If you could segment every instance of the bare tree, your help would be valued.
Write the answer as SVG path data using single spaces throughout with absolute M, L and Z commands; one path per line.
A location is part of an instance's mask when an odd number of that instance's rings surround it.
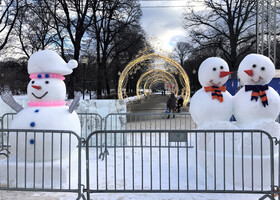
M 176 58 L 180 61 L 180 65 L 182 66 L 184 65 L 184 61 L 187 57 L 189 53 L 190 53 L 192 48 L 191 45 L 185 42 L 177 42 L 173 50 L 173 51 L 175 58 Z
M 2 50 L 5 46 L 7 43 L 13 29 L 19 13 L 21 7 L 20 6 L 20 0 L 2 0 L 0 6 L 0 36 L 1 34 L 0 41 L 0 50 Z
M 117 37 L 125 39 L 132 31 L 128 31 L 134 28 L 139 26 L 140 17 L 142 15 L 140 7 L 139 2 L 134 0 L 129 1 L 125 0 L 106 0 L 102 1 L 92 1 L 91 5 L 94 15 L 92 28 L 92 32 L 96 40 L 96 50 L 97 58 L 96 56 L 97 66 L 98 70 L 97 71 L 98 75 L 97 80 L 98 89 L 97 87 L 97 97 L 102 99 L 102 88 L 101 88 L 104 79 L 105 79 L 106 89 L 108 94 L 110 94 L 109 79 L 108 74 L 108 61 L 113 50 L 115 48 L 120 45 L 124 45 L 123 40 L 118 40 L 118 42 L 115 40 Z M 127 28 L 130 27 L 130 29 Z
M 90 25 L 91 25 L 93 12 L 90 10 L 89 3 L 93 1 L 89 0 L 82 0 L 84 1 L 76 0 L 43 0 L 48 9 L 51 13 L 53 17 L 58 39 L 61 40 L 56 43 L 61 47 L 62 56 L 64 59 L 66 58 L 65 51 L 70 42 L 72 45 L 73 50 L 74 48 L 73 56 L 75 60 L 79 61 L 81 46 L 84 35 Z M 67 85 L 68 91 L 68 98 L 73 98 L 74 91 L 77 89 L 76 84 L 76 72 L 74 71 L 70 77 L 70 80 Z
M 201 50 L 210 47 L 218 47 L 222 56 L 227 60 L 232 70 L 236 70 L 239 61 L 250 49 L 256 43 L 255 33 L 256 29 L 255 28 L 255 8 L 256 0 L 204 0 L 205 9 L 197 11 L 192 8 L 185 12 L 184 23 L 186 29 L 191 29 L 191 37 L 200 47 Z
M 29 59 L 30 55 L 36 51 L 44 49 L 50 44 L 54 43 L 56 34 L 53 27 L 53 20 L 52 16 L 49 11 L 41 0 L 25 0 L 25 5 L 19 13 L 18 19 L 15 25 L 15 34 L 19 39 L 21 45 L 21 49 Z

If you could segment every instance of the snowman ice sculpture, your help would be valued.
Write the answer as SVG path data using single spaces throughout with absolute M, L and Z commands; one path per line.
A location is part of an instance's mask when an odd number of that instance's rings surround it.
M 239 66 L 238 73 L 241 83 L 246 87 L 241 88 L 239 92 L 235 95 L 234 100 L 234 115 L 240 128 L 259 129 L 265 130 L 271 134 L 276 134 L 278 136 L 280 128 L 279 124 L 276 123 L 275 120 L 279 114 L 280 110 L 280 99 L 278 93 L 272 88 L 267 85 L 272 79 L 274 75 L 275 71 L 275 67 L 271 60 L 267 57 L 259 54 L 248 54 L 242 61 Z
M 69 109 L 66 105 L 66 89 L 63 76 L 72 73 L 72 69 L 77 67 L 78 63 L 74 60 L 70 60 L 67 64 L 56 52 L 49 50 L 42 50 L 32 54 L 28 62 L 28 71 L 31 79 L 27 87 L 27 94 L 30 101 L 25 109 L 22 109 L 7 93 L 1 96 L 3 100 L 18 112 L 11 124 L 10 128 L 13 129 L 61 130 L 73 131 L 80 136 L 80 121 L 75 111 L 73 111 L 80 97 L 80 94 L 76 96 Z M 18 145 L 17 153 L 20 160 L 34 161 L 34 154 L 35 156 L 35 161 L 45 161 L 56 160 L 67 156 L 77 147 L 77 139 L 67 133 L 63 134 L 43 134 L 39 132 L 34 133 L 29 131 L 26 135 L 24 132 L 19 132 L 18 135 L 14 133 L 10 135 L 9 142 L 14 149 Z M 69 142 L 71 146 L 71 150 L 69 150 Z
M 233 111 L 233 103 L 232 96 L 228 93 L 223 85 L 228 79 L 228 75 L 233 72 L 229 72 L 229 68 L 227 64 L 223 59 L 216 57 L 211 57 L 202 62 L 199 68 L 198 73 L 198 78 L 200 83 L 203 87 L 194 94 L 191 100 L 190 107 L 190 113 L 194 121 L 198 126 L 198 128 L 202 129 L 233 128 L 233 125 L 229 121 L 232 115 Z M 226 122 L 226 127 L 223 126 Z

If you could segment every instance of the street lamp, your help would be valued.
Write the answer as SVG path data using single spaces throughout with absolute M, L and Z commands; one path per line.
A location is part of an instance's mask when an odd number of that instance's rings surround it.
M 85 99 L 85 69 L 88 62 L 88 60 L 86 56 L 83 56 L 81 61 L 83 65 L 83 99 Z

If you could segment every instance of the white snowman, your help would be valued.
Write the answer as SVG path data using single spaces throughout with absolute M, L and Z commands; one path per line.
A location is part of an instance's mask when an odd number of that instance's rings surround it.
M 10 95 L 6 93 L 1 96 L 3 100 L 18 112 L 11 124 L 10 128 L 15 129 L 53 130 L 61 130 L 72 131 L 79 135 L 81 131 L 79 118 L 74 109 L 80 98 L 80 93 L 76 96 L 70 107 L 66 106 L 66 87 L 64 81 L 64 75 L 72 74 L 72 69 L 77 67 L 78 63 L 74 60 L 70 60 L 67 64 L 56 52 L 49 50 L 42 50 L 32 54 L 28 62 L 28 71 L 31 79 L 27 87 L 27 94 L 30 101 L 27 107 L 23 109 L 20 105 L 15 102 Z M 37 131 L 35 135 L 33 132 L 22 132 L 10 134 L 9 142 L 16 152 L 19 158 L 19 159 L 29 161 L 47 161 L 56 160 L 67 157 L 76 148 L 78 143 L 76 137 L 67 133 L 45 133 Z
M 275 120 L 279 114 L 280 110 L 280 98 L 278 93 L 272 88 L 267 85 L 272 79 L 274 75 L 275 71 L 275 67 L 271 60 L 267 57 L 259 54 L 248 54 L 242 61 L 239 66 L 238 73 L 241 83 L 245 86 L 240 89 L 234 98 L 234 115 L 240 128 L 259 129 L 264 130 L 275 136 L 279 136 L 279 132 L 280 128 L 279 124 L 275 122 Z
M 228 75 L 232 73 L 229 70 L 228 64 L 222 59 L 217 57 L 210 57 L 203 61 L 199 68 L 198 73 L 198 78 L 200 83 L 203 87 L 194 94 L 191 99 L 190 106 L 190 113 L 194 121 L 198 126 L 199 129 L 221 129 L 228 128 L 226 129 L 236 128 L 229 121 L 232 116 L 233 112 L 233 99 L 230 93 L 226 91 L 224 84 L 225 84 L 228 79 Z

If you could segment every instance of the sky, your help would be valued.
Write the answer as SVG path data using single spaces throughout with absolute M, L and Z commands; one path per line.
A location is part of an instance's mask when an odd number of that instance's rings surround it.
M 139 0 L 141 4 L 142 12 L 143 14 L 141 22 L 144 29 L 148 35 L 148 36 L 152 41 L 156 38 L 160 44 L 162 49 L 166 51 L 172 51 L 173 46 L 179 41 L 187 41 L 189 40 L 187 31 L 183 27 L 183 13 L 186 8 L 187 3 L 190 3 L 191 0 Z M 199 0 L 192 0 L 194 8 L 199 8 Z
M 140 0 L 141 5 L 143 14 L 141 22 L 144 29 L 148 35 L 148 37 L 153 43 L 156 39 L 158 44 L 166 51 L 172 51 L 173 47 L 177 41 L 183 41 L 187 36 L 186 31 L 183 27 L 183 11 L 185 4 L 186 6 L 186 1 L 179 0 L 170 1 L 172 0 L 164 1 Z M 172 6 L 183 6 L 181 7 L 170 7 Z M 170 6 L 168 7 L 162 7 L 164 6 Z

